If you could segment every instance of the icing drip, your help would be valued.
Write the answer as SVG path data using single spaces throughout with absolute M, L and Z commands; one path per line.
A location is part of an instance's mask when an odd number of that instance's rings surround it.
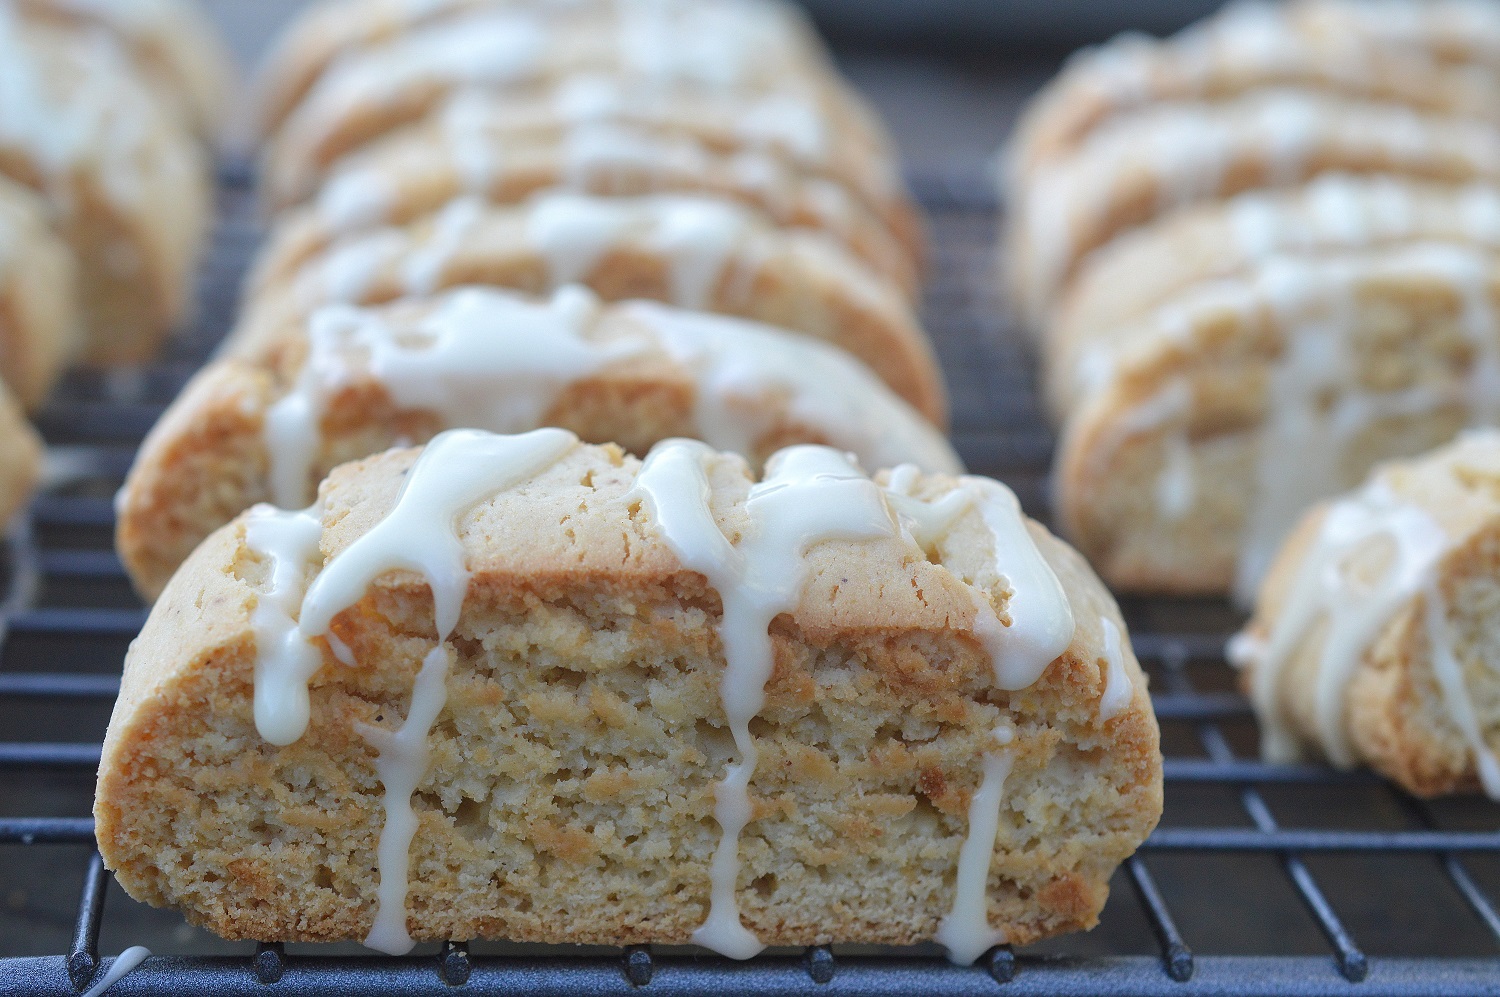
M 791 420 L 819 430 L 831 445 L 855 452 L 867 467 L 882 467 L 910 461 L 932 472 L 960 473 L 963 467 L 944 437 L 862 365 L 849 356 L 812 339 L 788 336 L 751 322 L 727 317 L 681 311 L 652 302 L 630 302 L 622 308 L 646 326 L 675 360 L 696 373 L 695 421 L 698 435 L 718 448 L 749 455 L 770 428 L 758 414 L 764 407 L 739 401 L 760 396 L 785 395 Z
M 1185 427 L 1167 435 L 1164 441 L 1165 455 L 1164 466 L 1157 480 L 1156 496 L 1158 508 L 1168 522 L 1180 520 L 1191 511 L 1196 501 L 1196 486 L 1193 474 L 1193 460 L 1190 442 Z
M 257 730 L 268 743 L 283 747 L 299 739 L 309 723 L 310 711 L 308 684 L 322 662 L 320 651 L 299 632 L 293 614 L 299 609 L 304 591 L 303 578 L 318 556 L 322 530 L 320 507 L 294 512 L 259 504 L 249 512 L 245 524 L 247 547 L 271 559 L 269 587 L 259 598 L 250 618 L 257 645 L 254 684 L 254 713 Z
M 556 429 L 542 429 L 519 436 L 496 436 L 471 430 L 453 430 L 434 437 L 413 465 L 389 514 L 321 568 L 303 596 L 296 629 L 281 635 L 271 632 L 269 616 L 257 624 L 256 703 L 305 703 L 307 696 L 304 646 L 323 636 L 347 664 L 353 658 L 330 631 L 334 616 L 361 600 L 375 579 L 392 570 L 420 572 L 432 592 L 437 645 L 424 659 L 405 723 L 394 733 L 363 726 L 359 730 L 379 751 L 376 767 L 384 786 L 386 815 L 377 856 L 379 879 L 377 911 L 367 945 L 396 955 L 409 951 L 413 943 L 406 931 L 407 855 L 416 824 L 409 798 L 425 772 L 427 734 L 445 702 L 444 680 L 451 656 L 445 643 L 456 627 L 470 578 L 458 532 L 459 519 L 479 501 L 527 481 L 562 458 L 578 441 L 572 434 Z M 293 521 L 247 535 L 247 546 L 257 539 L 279 543 L 268 602 L 284 607 L 289 600 L 283 583 L 292 573 L 292 556 L 308 548 L 310 528 Z M 306 718 L 270 716 L 267 726 L 284 744 L 294 742 L 305 730 Z M 291 626 L 291 617 L 283 612 L 277 622 Z M 261 692 L 261 682 L 281 686 Z
M 1286 714 L 1283 676 L 1308 634 L 1321 624 L 1326 628 L 1316 659 L 1313 708 L 1318 740 L 1330 762 L 1348 768 L 1357 761 L 1345 724 L 1345 692 L 1370 643 L 1398 608 L 1422 590 L 1438 558 L 1449 549 L 1449 537 L 1423 509 L 1398 499 L 1379 479 L 1357 493 L 1330 504 L 1284 600 L 1281 612 L 1263 645 L 1250 641 L 1237 641 L 1231 656 L 1237 666 L 1253 665 L 1250 694 L 1262 727 L 1262 750 L 1268 759 L 1287 763 L 1300 755 L 1296 735 Z
M 703 574 L 719 594 L 724 608 L 718 631 L 726 662 L 721 689 L 723 707 L 740 756 L 716 788 L 715 816 L 722 830 L 711 868 L 711 902 L 707 920 L 693 933 L 694 942 L 736 959 L 750 958 L 765 947 L 740 921 L 735 891 L 739 864 L 739 837 L 753 815 L 748 789 L 759 755 L 748 725 L 764 705 L 764 687 L 775 661 L 769 626 L 778 614 L 795 610 L 806 576 L 805 554 L 819 543 L 834 539 L 869 539 L 896 536 L 896 526 L 878 488 L 842 454 L 825 447 L 793 447 L 777 453 L 768 464 L 765 480 L 752 486 L 744 507 L 749 520 L 738 547 L 730 542 L 713 517 L 705 462 L 715 454 L 708 446 L 693 441 L 671 440 L 652 448 L 632 490 L 646 503 L 661 535 L 687 569 Z
M 284 508 L 305 503 L 313 468 L 322 445 L 321 424 L 330 395 L 362 371 L 382 384 L 397 407 L 440 413 L 446 425 L 481 428 L 496 432 L 520 432 L 538 426 L 560 387 L 643 350 L 642 341 L 595 343 L 583 339 L 583 331 L 598 315 L 598 300 L 584 288 L 563 287 L 547 302 L 539 303 L 497 290 L 470 287 L 450 294 L 419 326 L 420 337 L 403 336 L 376 313 L 337 305 L 321 309 L 308 320 L 309 353 L 293 390 L 269 407 L 264 428 L 273 498 Z M 350 350 L 363 354 L 363 365 L 351 363 Z
M 423 245 L 408 256 L 403 273 L 405 290 L 409 295 L 423 296 L 432 294 L 439 288 L 445 268 L 462 245 L 463 241 L 483 221 L 486 205 L 482 199 L 475 197 L 462 197 L 451 202 L 435 216 L 432 230 Z
M 410 799 L 425 773 L 429 761 L 428 734 L 446 702 L 446 678 L 453 654 L 441 643 L 426 656 L 418 674 L 406 719 L 395 733 L 360 723 L 355 730 L 379 751 L 375 767 L 384 788 L 385 817 L 378 846 L 377 861 L 380 874 L 377 890 L 377 914 L 364 944 L 380 951 L 402 955 L 414 946 L 406 927 L 406 899 L 409 877 L 410 846 L 419 824 Z
M 753 222 L 750 213 L 732 202 L 689 196 L 657 196 L 637 198 L 601 198 L 555 192 L 534 198 L 527 228 L 528 239 L 547 260 L 552 281 L 559 284 L 586 280 L 606 254 L 631 235 L 639 235 L 645 245 L 668 256 L 672 303 L 695 309 L 708 309 L 732 253 L 749 235 Z
M 143 946 L 130 946 L 114 959 L 109 968 L 98 982 L 85 991 L 82 997 L 100 997 L 117 982 L 152 955 L 151 951 Z
M 1500 801 L 1500 759 L 1490 747 L 1479 724 L 1465 680 L 1463 666 L 1454 651 L 1454 639 L 1448 619 L 1448 605 L 1435 578 L 1430 578 L 1423 592 L 1424 622 L 1433 672 L 1450 718 L 1472 750 L 1483 791 L 1493 800 Z
M 1115 717 L 1128 707 L 1133 697 L 1133 685 L 1125 666 L 1121 631 L 1114 621 L 1107 617 L 1100 617 L 1104 641 L 1104 655 L 1107 667 L 1105 688 L 1099 703 L 1099 719 L 1103 723 Z
M 1014 755 L 1003 749 L 985 753 L 982 764 L 982 781 L 970 802 L 967 835 L 961 847 L 955 879 L 955 900 L 950 912 L 942 920 L 934 936 L 935 940 L 946 948 L 951 963 L 970 965 L 988 949 L 1008 941 L 1005 932 L 992 929 L 988 921 L 988 878 L 997 836 L 1005 782 L 1013 769 Z M 994 740 L 1007 747 L 1013 739 L 1013 731 L 1006 726 L 993 731 Z

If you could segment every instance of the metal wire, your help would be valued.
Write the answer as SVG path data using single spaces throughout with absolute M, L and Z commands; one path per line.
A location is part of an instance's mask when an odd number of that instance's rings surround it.
M 928 950 L 859 956 L 826 946 L 739 963 L 631 946 L 615 956 L 579 955 L 560 948 L 551 956 L 474 955 L 465 944 L 447 943 L 437 955 L 404 957 L 289 955 L 281 944 L 262 944 L 240 957 L 152 957 L 118 984 L 118 993 L 449 994 L 458 989 L 519 994 L 981 994 L 1299 995 L 1500 994 L 1500 915 L 1472 861 L 1500 853 L 1500 831 L 1446 827 L 1431 807 L 1391 791 L 1368 773 L 1339 773 L 1317 765 L 1274 766 L 1235 753 L 1226 729 L 1249 723 L 1247 703 L 1222 680 L 1225 628 L 1201 621 L 1229 618 L 1219 605 L 1175 607 L 1176 626 L 1157 626 L 1158 602 L 1129 603 L 1135 649 L 1156 677 L 1155 705 L 1164 729 L 1190 730 L 1199 750 L 1167 757 L 1168 818 L 1126 868 L 1105 920 L 1131 901 L 1156 953 L 1090 956 L 1076 939 L 1051 944 L 1044 955 L 995 949 L 974 967 L 954 968 Z M 140 606 L 86 603 L 77 593 L 91 584 L 122 582 L 123 572 L 109 545 L 113 513 L 109 498 L 136 444 L 229 322 L 237 282 L 257 237 L 245 175 L 234 173 L 225 182 L 225 220 L 208 271 L 204 320 L 161 363 L 128 382 L 75 379 L 61 400 L 38 419 L 45 434 L 88 467 L 88 473 L 39 497 L 9 539 L 9 579 L 0 611 L 6 665 L 0 672 L 0 706 L 111 702 L 118 690 L 117 658 L 145 617 Z M 983 185 L 971 177 L 928 177 L 915 184 L 933 219 L 935 254 L 927 322 L 951 380 L 956 444 L 972 469 L 1010 481 L 1031 513 L 1046 516 L 1046 475 L 1052 440 L 1040 417 L 1026 348 L 990 295 L 994 205 Z M 1401 958 L 1365 953 L 1306 856 L 1337 855 L 1429 858 L 1462 898 L 1451 917 L 1470 916 L 1495 948 L 1456 958 Z M 1308 941 L 1292 923 L 1253 954 L 1196 954 L 1187 940 L 1204 926 L 1201 900 L 1215 887 L 1205 876 L 1198 895 L 1165 889 L 1155 865 L 1214 856 L 1238 862 L 1271 857 L 1324 939 L 1327 955 L 1307 955 Z M 108 876 L 90 846 L 69 951 L 0 959 L 0 993 L 78 993 L 111 961 L 98 955 Z M 1359 826 L 1323 827 L 1279 820 L 1266 793 L 1292 794 L 1288 814 L 1335 791 L 1378 793 L 1394 800 L 1413 826 L 1392 829 L 1371 816 Z M 97 741 L 22 741 L 0 730 L 0 773 L 86 773 L 99 763 Z M 88 817 L 0 815 L 0 846 L 93 845 Z M 1174 818 L 1177 797 L 1195 790 L 1229 792 L 1240 818 L 1186 825 Z M 49 652 L 25 650 L 36 643 L 110 656 L 106 674 L 50 666 Z M 1202 677 L 1218 675 L 1213 688 L 1199 688 Z

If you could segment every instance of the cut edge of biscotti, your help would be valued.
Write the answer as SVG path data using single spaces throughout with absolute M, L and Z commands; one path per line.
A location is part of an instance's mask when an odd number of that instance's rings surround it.
M 977 930 L 985 943 L 1024 942 L 1094 924 L 1113 868 L 1140 844 L 1161 813 L 1161 768 L 1156 721 L 1116 606 L 1080 557 L 1012 509 L 1014 532 L 997 532 L 987 518 L 999 485 L 905 471 L 881 479 L 888 506 L 948 518 L 937 534 L 909 519 L 888 535 L 814 541 L 794 608 L 768 627 L 775 664 L 752 732 L 761 754 L 734 895 L 743 926 L 766 945 L 858 941 L 907 944 L 933 937 L 955 915 L 957 871 L 970 819 L 997 805 L 999 828 Z M 412 799 L 418 821 L 404 910 L 412 939 L 497 937 L 544 942 L 688 942 L 709 909 L 710 858 L 720 842 L 712 791 L 732 755 L 717 689 L 725 677 L 715 627 L 729 602 L 662 539 L 663 520 L 640 492 L 642 464 L 617 449 L 573 442 L 551 465 L 460 515 L 454 524 L 470 574 L 450 648 L 446 706 L 430 730 L 431 765 Z M 279 749 L 257 734 L 253 687 L 275 560 L 246 545 L 251 512 L 212 535 L 174 577 L 130 653 L 102 758 L 96 816 L 101 853 L 127 892 L 231 938 L 324 940 L 365 938 L 376 920 L 380 791 L 373 748 L 395 727 L 432 655 L 436 589 L 410 570 L 380 573 L 319 639 L 306 733 Z M 398 505 L 418 452 L 394 451 L 336 469 L 320 490 L 318 548 L 295 587 L 329 572 Z M 1021 628 L 1036 622 L 1035 558 L 1043 561 L 1071 622 L 1037 680 L 1004 692 L 980 619 L 1001 623 L 1000 648 L 1036 657 Z M 752 477 L 738 457 L 702 456 L 713 519 L 726 540 L 743 542 Z M 954 494 L 988 496 L 954 516 Z
M 1260 592 L 1253 619 L 1230 645 L 1263 730 L 1266 757 L 1282 762 L 1312 753 L 1345 768 L 1365 763 L 1418 796 L 1480 791 L 1500 800 L 1500 647 L 1494 642 L 1500 603 L 1500 431 L 1470 430 L 1452 443 L 1415 459 L 1384 464 L 1359 488 L 1310 510 L 1279 554 Z

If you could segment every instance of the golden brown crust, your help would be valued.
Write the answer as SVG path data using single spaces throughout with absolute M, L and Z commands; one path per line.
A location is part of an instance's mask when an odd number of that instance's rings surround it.
M 723 733 L 716 686 L 722 664 L 712 627 L 720 602 L 701 576 L 681 569 L 639 506 L 623 498 L 639 463 L 611 448 L 579 447 L 529 485 L 482 503 L 460 527 L 473 577 L 457 633 L 446 709 L 431 737 L 433 763 L 419 791 L 407 924 L 415 938 L 501 937 L 545 942 L 684 942 L 704 916 L 713 843 L 712 788 L 721 773 Z M 1002 598 L 977 521 L 961 521 L 934 564 L 898 544 L 830 542 L 814 548 L 801 606 L 772 625 L 777 661 L 757 735 L 763 756 L 751 789 L 757 815 L 743 837 L 739 898 L 745 924 L 772 945 L 848 941 L 910 943 L 930 937 L 952 900 L 952 874 L 988 733 L 1002 712 L 1016 724 L 1015 759 L 990 878 L 990 916 L 1017 944 L 1094 923 L 1112 869 L 1153 827 L 1160 810 L 1160 757 L 1144 677 L 1127 647 L 1123 664 L 1134 688 L 1128 709 L 1107 722 L 1098 718 L 1105 677 L 1101 619 L 1120 621 L 1111 599 L 1077 556 L 1035 526 L 1032 534 L 1066 589 L 1079 625 L 1073 644 L 1032 687 L 1010 695 L 995 691 L 987 657 L 963 628 L 975 610 L 962 576 L 984 575 L 992 598 Z M 102 853 L 126 890 L 149 903 L 184 906 L 189 919 L 230 938 L 325 940 L 362 937 L 374 914 L 373 849 L 381 815 L 370 750 L 351 730 L 354 719 L 389 726 L 405 711 L 416 663 L 433 633 L 426 587 L 409 574 L 386 575 L 334 625 L 361 665 L 326 664 L 313 681 L 313 724 L 301 742 L 277 751 L 257 738 L 247 704 L 254 646 L 249 620 L 266 566 L 245 548 L 240 520 L 211 536 L 170 583 L 131 653 L 104 750 L 95 816 Z M 323 488 L 325 558 L 344 548 L 389 509 L 414 452 L 396 451 L 336 470 Z M 725 460 L 711 469 L 716 512 L 730 528 L 750 481 L 741 463 Z M 953 481 L 929 477 L 922 488 L 940 493 Z
M 506 287 L 543 295 L 567 279 L 583 283 L 605 300 L 653 299 L 708 311 L 740 316 L 827 341 L 858 358 L 935 425 L 947 425 L 946 394 L 930 344 L 904 299 L 836 243 L 814 232 L 781 230 L 733 203 L 697 198 L 575 199 L 568 195 L 548 195 L 514 208 L 463 202 L 404 227 L 377 230 L 337 243 L 281 284 L 268 283 L 250 305 L 224 348 L 231 353 L 254 352 L 297 318 L 332 300 L 374 305 L 409 294 L 471 284 Z M 682 206 L 728 236 L 726 240 L 677 252 L 684 262 L 675 264 L 670 244 L 658 235 Z M 533 234 L 559 200 L 585 205 L 582 211 L 564 211 L 569 220 L 556 265 Z M 721 253 L 718 271 L 702 271 L 711 251 Z M 599 251 L 577 252 L 579 242 L 592 243 Z M 677 278 L 693 272 L 699 277 L 686 283 Z M 629 212 L 626 224 L 608 220 Z M 420 268 L 420 287 L 411 277 Z

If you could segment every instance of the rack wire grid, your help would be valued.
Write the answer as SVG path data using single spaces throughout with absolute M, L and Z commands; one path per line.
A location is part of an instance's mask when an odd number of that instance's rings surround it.
M 401 994 L 472 992 L 519 994 L 900 994 L 965 995 L 1500 994 L 1500 839 L 1494 805 L 1474 798 L 1419 802 L 1362 773 L 1339 773 L 1316 765 L 1270 766 L 1255 760 L 1255 728 L 1223 657 L 1223 643 L 1240 620 L 1226 604 L 1209 600 L 1126 599 L 1134 646 L 1149 672 L 1166 755 L 1166 812 L 1161 826 L 1118 874 L 1099 929 L 1019 951 L 996 948 L 973 967 L 951 967 L 934 946 L 899 950 L 838 946 L 774 952 L 741 964 L 689 949 L 587 949 L 450 943 L 401 958 L 377 957 L 348 946 L 231 945 L 186 926 L 177 915 L 137 905 L 115 887 L 93 848 L 92 785 L 108 710 L 117 692 L 122 655 L 145 617 L 112 550 L 112 501 L 136 444 L 232 321 L 240 276 L 260 235 L 247 170 L 228 170 L 221 185 L 221 221 L 205 273 L 200 320 L 158 363 L 129 377 L 73 376 L 38 421 L 52 449 L 48 484 L 9 535 L 0 673 L 0 994 L 74 994 L 100 978 L 112 953 L 139 941 L 186 954 L 154 956 L 115 985 L 114 993 Z M 1038 410 L 1030 349 L 994 297 L 993 254 L 996 204 L 982 177 L 913 177 L 913 186 L 931 218 L 935 249 L 925 317 L 950 381 L 957 447 L 973 470 L 1010 482 L 1031 514 L 1047 518 L 1046 480 L 1053 439 Z

